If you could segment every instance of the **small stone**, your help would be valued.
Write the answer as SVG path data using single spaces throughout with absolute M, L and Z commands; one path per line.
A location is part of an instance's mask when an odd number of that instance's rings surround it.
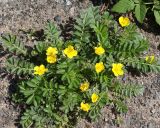
M 54 21 L 59 22 L 61 22 L 61 16 L 58 15 L 54 17 Z
M 154 114 L 156 111 L 156 110 L 152 108 L 150 111 L 150 112 Z
M 74 16 L 75 11 L 75 7 L 72 7 L 70 10 L 70 15 L 73 16 Z
M 70 1 L 71 0 L 65 0 L 66 5 L 68 6 L 72 4 Z
M 124 77 L 121 79 L 125 82 L 127 80 L 127 76 L 125 74 Z
M 64 0 L 56 0 L 54 1 L 60 4 L 63 4 L 64 2 Z
M 147 126 L 147 128 L 154 128 L 153 124 L 151 123 L 150 122 Z

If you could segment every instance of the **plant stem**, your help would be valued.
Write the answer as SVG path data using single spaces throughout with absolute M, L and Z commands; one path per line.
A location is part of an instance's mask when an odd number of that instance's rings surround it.
M 146 5 L 150 5 L 155 4 L 153 2 L 149 2 L 147 3 L 142 3 L 142 4 Z M 134 3 L 136 4 L 134 5 L 139 5 L 140 4 L 141 6 L 141 3 Z
M 155 3 L 152 2 L 148 2 L 150 3 L 143 3 L 146 5 L 150 5 Z

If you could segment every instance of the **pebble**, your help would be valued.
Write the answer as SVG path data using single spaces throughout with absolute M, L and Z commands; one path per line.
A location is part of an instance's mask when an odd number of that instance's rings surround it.
M 54 21 L 59 22 L 61 22 L 61 16 L 57 15 L 54 17 Z
M 152 108 L 150 111 L 150 112 L 154 114 L 156 111 L 156 110 Z
M 63 4 L 64 2 L 64 0 L 56 0 L 54 1 L 60 4 Z
M 125 74 L 124 77 L 121 79 L 125 82 L 127 80 L 127 76 Z
M 154 128 L 153 124 L 151 123 L 150 122 L 147 126 L 147 128 Z
M 68 6 L 72 4 L 70 0 L 65 0 L 66 5 Z
M 69 14 L 70 12 L 70 16 L 74 16 L 75 11 L 75 7 L 73 7 L 71 8 Z

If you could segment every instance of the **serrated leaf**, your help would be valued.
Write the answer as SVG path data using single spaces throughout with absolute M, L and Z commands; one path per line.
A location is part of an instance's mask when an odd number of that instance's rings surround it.
M 31 104 L 32 100 L 33 102 L 34 95 L 35 94 L 32 95 L 28 98 L 26 102 L 27 104 Z
M 24 57 L 27 53 L 27 49 L 26 49 L 24 44 L 23 44 L 18 40 L 16 36 L 11 35 L 7 35 L 5 36 L 1 36 L 1 38 L 3 42 L 2 44 L 4 48 L 8 49 L 8 51 L 17 55 L 24 55 Z
M 160 25 L 160 10 L 154 10 L 154 14 L 156 22 Z
M 21 60 L 17 58 L 8 58 L 6 63 L 6 67 L 5 67 L 9 72 L 19 75 L 23 75 L 21 74 L 26 75 L 31 75 L 32 74 L 34 65 L 31 63 L 24 60 Z
M 21 90 L 22 93 L 26 96 L 27 96 L 31 95 L 35 93 L 35 90 Z
M 144 3 L 140 3 L 136 5 L 135 10 L 135 16 L 140 23 L 143 23 L 143 21 L 147 12 L 147 8 L 145 4 Z
M 34 83 L 30 81 L 29 82 L 28 80 L 27 85 L 34 88 L 38 86 Z
M 120 0 L 118 3 L 113 6 L 112 11 L 121 13 L 125 13 L 134 9 L 135 4 L 134 3 L 132 0 Z
M 117 100 L 115 104 L 116 104 L 116 110 L 121 113 L 126 113 L 128 110 L 127 106 L 126 105 L 126 104 L 119 100 Z
M 53 115 L 56 120 L 61 121 L 63 120 L 62 116 L 59 115 L 55 113 Z

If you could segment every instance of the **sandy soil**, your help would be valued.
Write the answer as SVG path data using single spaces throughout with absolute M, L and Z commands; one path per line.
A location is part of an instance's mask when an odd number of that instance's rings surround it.
M 91 3 L 87 0 L 82 1 L 84 2 L 79 2 L 79 0 L 4 0 L 0 2 L 0 32 L 3 33 L 9 33 L 7 32 L 13 33 L 17 35 L 21 35 L 19 29 L 27 30 L 31 29 L 40 30 L 44 28 L 46 21 L 50 20 L 58 24 L 65 24 L 70 17 L 75 17 L 78 13 L 80 9 L 85 8 Z M 125 115 L 121 115 L 124 121 L 120 128 L 160 128 L 160 74 L 149 74 L 146 76 L 142 76 L 133 78 L 129 76 L 127 79 L 144 85 L 145 89 L 143 96 L 137 97 L 127 101 L 129 108 L 129 112 Z M 14 107 L 14 106 L 9 100 L 10 91 L 12 91 L 12 88 L 10 82 L 11 77 L 7 75 L 7 77 L 3 72 L 2 67 L 5 60 L 5 54 L 0 52 L 0 124 L 1 128 L 17 128 L 16 124 L 17 122 L 16 120 L 19 114 L 19 109 Z M 102 110 L 102 117 L 96 122 L 91 124 L 83 120 L 78 123 L 77 128 L 116 128 L 118 127 L 113 125 L 113 120 L 115 117 L 112 113 L 110 109 L 107 107 Z M 160 52 L 157 47 L 160 43 L 160 34 L 156 34 L 142 30 L 138 30 L 145 36 L 149 39 L 151 46 L 150 52 L 154 53 L 158 57 L 160 56 Z

